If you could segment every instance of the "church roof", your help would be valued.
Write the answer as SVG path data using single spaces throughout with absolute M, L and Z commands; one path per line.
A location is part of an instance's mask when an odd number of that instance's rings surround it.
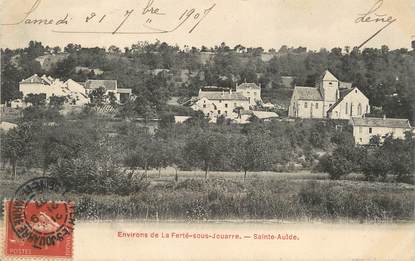
M 313 87 L 309 87 L 297 86 L 294 88 L 293 97 L 297 97 L 297 100 L 304 100 L 321 101 L 324 99 L 323 98 L 320 92 L 317 88 Z
M 326 70 L 321 78 L 322 81 L 338 81 L 338 79 L 328 70 Z
M 357 118 L 353 117 L 352 120 L 352 124 L 355 126 L 376 127 L 400 128 L 404 128 L 407 129 L 411 128 L 411 126 L 409 122 L 409 120 L 405 119 L 385 118 L 372 118 L 368 117 L 364 118 Z
M 237 85 L 236 89 L 238 90 L 239 89 L 260 89 L 260 87 L 254 83 L 241 83 L 243 84 Z

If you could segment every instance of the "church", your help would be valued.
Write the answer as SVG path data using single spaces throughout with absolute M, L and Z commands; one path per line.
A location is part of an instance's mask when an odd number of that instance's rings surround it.
M 351 83 L 341 82 L 328 70 L 326 70 L 321 78 L 316 83 L 316 87 L 295 86 L 289 108 L 289 117 L 296 118 L 315 118 L 320 119 L 324 118 L 335 119 L 345 119 L 349 120 L 353 117 L 362 117 L 366 114 L 370 113 L 370 107 L 368 98 L 356 87 L 352 87 Z

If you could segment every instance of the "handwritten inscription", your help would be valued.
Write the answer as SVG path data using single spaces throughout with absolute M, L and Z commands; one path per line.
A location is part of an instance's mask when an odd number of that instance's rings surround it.
M 390 24 L 396 21 L 397 19 L 389 15 L 385 14 L 380 14 L 376 12 L 381 8 L 383 4 L 383 0 L 380 0 L 374 4 L 368 11 L 362 14 L 359 14 L 358 18 L 356 18 L 355 22 L 358 23 L 377 23 L 379 22 L 386 23 Z
M 56 33 L 71 33 L 94 34 L 156 34 L 171 33 L 188 24 L 188 33 L 192 33 L 211 12 L 215 8 L 216 4 L 212 4 L 206 8 L 196 8 L 192 7 L 177 10 L 178 15 L 170 14 L 164 11 L 162 7 L 158 6 L 156 0 L 148 0 L 144 6 L 140 8 L 139 6 L 129 9 L 122 10 L 122 13 L 99 13 L 94 10 L 90 11 L 87 15 L 82 18 L 77 20 L 73 14 L 67 13 L 55 18 L 47 17 L 35 17 L 34 13 L 41 13 L 41 6 L 42 0 L 35 0 L 26 13 L 23 13 L 20 19 L 6 23 L 0 25 L 5 26 L 29 25 L 58 26 L 58 30 L 54 27 L 52 31 Z M 79 22 L 87 24 L 94 28 L 98 25 L 102 24 L 107 29 L 102 31 L 96 30 L 87 31 L 88 27 L 82 26 L 83 30 L 74 30 L 73 26 L 66 30 L 66 26 L 74 24 L 79 26 Z M 145 18 L 142 24 L 143 30 L 131 30 L 131 24 L 134 24 L 136 29 L 136 20 L 127 27 L 127 22 L 135 18 Z M 168 17 L 169 24 L 174 24 L 170 28 L 166 28 L 158 24 L 157 16 Z
M 385 25 L 382 27 L 366 40 L 360 45 L 357 47 L 360 48 L 363 46 L 388 27 L 398 19 L 384 13 L 379 13 L 379 11 L 382 6 L 384 2 L 383 0 L 379 0 L 367 11 L 363 13 L 358 15 L 359 16 L 355 19 L 355 23 L 381 23 Z

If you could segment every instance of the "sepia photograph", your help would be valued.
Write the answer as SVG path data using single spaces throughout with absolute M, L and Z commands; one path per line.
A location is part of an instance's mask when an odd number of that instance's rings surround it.
M 1 93 L 0 153 L 0 260 L 122 260 L 415 260 L 415 3 L 411 0 L 339 0 L 266 0 L 102 1 L 0 0 Z

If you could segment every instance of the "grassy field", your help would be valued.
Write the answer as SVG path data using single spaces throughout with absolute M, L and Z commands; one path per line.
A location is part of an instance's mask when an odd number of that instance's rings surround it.
M 67 194 L 68 199 L 76 201 L 77 207 L 77 215 L 79 219 L 118 219 L 204 221 L 209 220 L 262 220 L 291 221 L 333 221 L 340 220 L 348 222 L 381 222 L 412 221 L 414 213 L 415 186 L 401 183 L 365 182 L 360 174 L 349 175 L 347 180 L 331 181 L 326 174 L 309 172 L 285 173 L 260 172 L 248 173 L 247 180 L 243 182 L 243 174 L 235 172 L 210 172 L 208 181 L 204 181 L 204 171 L 180 171 L 178 183 L 174 181 L 174 170 L 169 169 L 161 171 L 150 171 L 148 179 L 149 185 L 146 190 L 126 196 L 115 195 Z M 41 175 L 34 173 L 20 175 L 16 180 L 12 180 L 3 172 L 0 176 L 0 183 L 1 199 L 12 197 L 15 189 L 21 184 L 32 177 Z

